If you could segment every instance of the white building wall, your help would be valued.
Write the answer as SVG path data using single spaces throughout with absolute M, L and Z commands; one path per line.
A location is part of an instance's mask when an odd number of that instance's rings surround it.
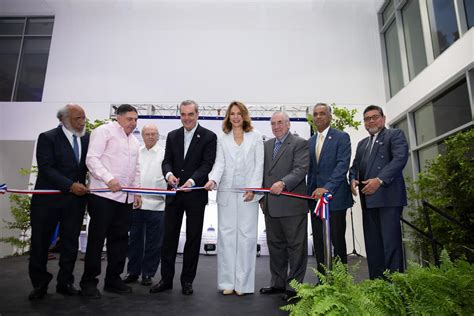
M 361 110 L 368 104 L 384 104 L 384 90 L 377 17 L 382 0 L 302 0 L 288 1 L 270 0 L 236 1 L 201 0 L 197 1 L 105 0 L 42 0 L 1 0 L 0 15 L 55 15 L 55 21 L 42 102 L 0 102 L 0 140 L 34 140 L 39 133 L 57 125 L 56 109 L 69 102 L 81 103 L 92 120 L 108 118 L 110 103 L 178 103 L 182 100 L 190 98 L 202 103 L 213 102 L 226 104 L 235 99 L 251 104 L 282 105 L 286 103 L 308 104 L 323 101 Z M 362 232 L 360 208 L 354 207 L 357 245 L 359 252 L 365 253 Z M 351 132 L 354 153 L 357 142 L 367 134 L 363 129 Z M 348 250 L 352 250 L 352 240 L 348 221 Z M 2 207 L 0 216 L 4 218 L 9 211 Z

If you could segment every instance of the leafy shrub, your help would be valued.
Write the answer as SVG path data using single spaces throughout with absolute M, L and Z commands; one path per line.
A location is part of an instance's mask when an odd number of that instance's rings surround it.
M 336 260 L 333 270 L 327 271 L 325 276 L 313 269 L 320 279 L 320 285 L 300 283 L 294 280 L 291 284 L 297 292 L 296 300 L 291 304 L 282 307 L 282 310 L 289 311 L 291 315 L 433 315 L 474 315 L 474 265 L 460 259 L 452 262 L 446 251 L 442 251 L 442 266 L 423 267 L 416 264 L 411 264 L 405 273 L 385 273 L 385 279 L 367 280 L 357 284 L 345 265 Z
M 474 150 L 474 128 L 457 134 L 444 141 L 445 152 L 427 163 L 427 168 L 418 174 L 418 180 L 412 182 L 408 189 L 410 208 L 414 210 L 410 212 L 414 224 L 426 232 L 428 232 L 422 208 L 418 201 L 424 200 L 447 213 L 467 227 L 464 229 L 446 220 L 437 214 L 430 211 L 430 217 L 434 238 L 440 242 L 453 258 L 465 257 L 468 262 L 474 263 Z M 432 261 L 431 245 L 429 241 L 414 231 L 412 235 L 414 252 L 422 252 L 425 260 Z

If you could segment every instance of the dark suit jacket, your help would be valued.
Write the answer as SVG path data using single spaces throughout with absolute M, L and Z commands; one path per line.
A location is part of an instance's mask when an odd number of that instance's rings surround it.
M 331 193 L 333 197 L 330 203 L 330 210 L 345 210 L 353 205 L 352 197 L 347 179 L 347 175 L 350 163 L 351 151 L 351 146 L 349 134 L 330 127 L 321 150 L 319 164 L 316 160 L 315 150 L 317 134 L 312 136 L 309 141 L 309 152 L 310 162 L 307 180 L 308 186 L 308 195 L 311 195 L 313 191 L 317 188 L 323 187 Z M 313 209 L 316 203 L 312 200 L 310 207 Z
M 180 180 L 179 185 L 183 185 L 188 179 L 192 178 L 195 182 L 195 186 L 204 186 L 208 180 L 208 174 L 212 169 L 216 155 L 216 146 L 217 138 L 215 134 L 211 131 L 198 125 L 196 129 L 186 155 L 184 158 L 184 127 L 172 131 L 168 134 L 166 142 L 165 154 L 162 166 L 163 176 L 170 172 Z M 198 203 L 204 205 L 208 203 L 208 193 L 204 190 L 198 190 L 186 193 L 186 199 L 193 200 L 194 203 Z M 174 196 L 167 196 L 166 201 L 167 205 L 173 202 L 175 198 Z
M 80 202 L 85 204 L 86 200 L 84 196 L 80 198 L 69 192 L 71 185 L 75 182 L 79 182 L 85 184 L 87 169 L 85 162 L 89 141 L 89 133 L 80 138 L 81 142 L 81 159 L 79 165 L 74 156 L 74 152 L 71 145 L 63 131 L 61 125 L 56 128 L 40 134 L 37 142 L 36 155 L 38 167 L 38 174 L 35 186 L 35 189 L 52 189 L 59 190 L 67 194 L 55 195 L 33 195 L 32 200 L 32 205 L 47 204 L 57 204 L 70 202 L 72 198 L 78 198 Z
M 274 146 L 276 138 L 272 138 L 264 143 L 264 171 L 263 186 L 267 188 L 271 187 L 273 183 L 282 180 L 286 185 L 285 191 L 301 194 L 306 194 L 306 183 L 305 179 L 309 164 L 308 149 L 308 142 L 302 138 L 289 133 L 274 159 L 272 159 Z M 308 213 L 307 200 L 279 195 L 266 194 L 263 200 L 263 212 L 273 217 L 278 217 L 293 216 Z
M 379 134 L 374 144 L 368 160 L 365 176 L 359 174 L 360 163 L 369 141 L 370 137 L 364 139 L 358 143 L 355 159 L 350 170 L 350 180 L 356 179 L 360 181 L 360 179 L 380 178 L 384 183 L 374 194 L 365 196 L 366 204 L 366 208 L 393 207 L 398 207 L 407 205 L 407 199 L 405 183 L 402 172 L 407 162 L 408 156 L 408 145 L 404 133 L 398 129 L 383 129 Z

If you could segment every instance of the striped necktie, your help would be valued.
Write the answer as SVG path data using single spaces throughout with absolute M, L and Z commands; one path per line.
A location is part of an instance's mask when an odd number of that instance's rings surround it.
M 280 148 L 282 143 L 281 141 L 277 139 L 275 143 L 275 146 L 274 147 L 272 159 L 274 159 L 276 156 Z

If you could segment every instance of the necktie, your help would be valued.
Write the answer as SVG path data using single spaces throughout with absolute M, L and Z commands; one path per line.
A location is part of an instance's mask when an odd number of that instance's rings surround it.
M 79 151 L 79 147 L 77 139 L 77 136 L 75 135 L 73 135 L 73 149 L 77 163 L 78 162 L 79 164 L 80 160 Z
M 272 160 L 273 159 L 276 157 L 276 153 L 277 154 L 279 149 L 280 149 L 282 142 L 278 140 L 276 140 L 274 148 Z
M 319 162 L 321 151 L 323 144 L 324 140 L 324 136 L 321 132 L 319 135 L 319 138 L 317 142 L 316 151 L 316 158 L 317 162 Z
M 367 165 L 370 155 L 372 147 L 373 139 L 374 139 L 374 135 L 371 135 L 370 139 L 367 145 L 363 155 L 359 170 L 360 170 L 359 179 L 360 180 L 365 180 L 365 175 L 367 167 Z

